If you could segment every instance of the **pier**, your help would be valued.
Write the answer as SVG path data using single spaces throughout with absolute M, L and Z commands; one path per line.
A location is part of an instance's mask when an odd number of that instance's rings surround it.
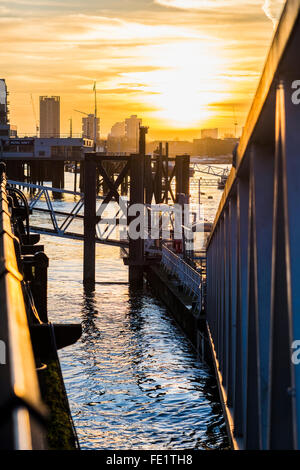
M 240 450 L 300 450 L 300 369 L 294 353 L 300 343 L 299 298 L 300 261 L 299 242 L 300 158 L 300 105 L 293 100 L 300 73 L 298 54 L 300 39 L 300 0 L 289 0 L 283 11 L 239 145 L 234 150 L 231 170 L 210 165 L 191 164 L 189 154 L 170 157 L 168 145 L 161 145 L 151 156 L 146 153 L 147 127 L 139 126 L 139 151 L 126 155 L 92 151 L 90 142 L 83 142 L 79 154 L 35 156 L 21 148 L 11 148 L 12 144 L 2 145 L 0 175 L 1 266 L 0 287 L 3 306 L 0 328 L 3 349 L 0 368 L 1 394 L 0 447 L 8 449 L 78 449 L 79 445 L 61 369 L 58 350 L 76 344 L 84 330 L 84 342 L 96 365 L 93 340 L 100 338 L 106 346 L 105 359 L 121 375 L 134 376 L 139 390 L 149 387 L 147 398 L 158 397 L 162 387 L 161 382 L 150 388 L 147 372 L 140 371 L 144 350 L 135 351 L 137 359 L 127 359 L 126 348 L 139 348 L 139 340 L 144 344 L 140 325 L 151 317 L 139 295 L 147 295 L 150 305 L 160 298 L 159 310 L 165 308 L 174 323 L 174 331 L 184 335 L 206 377 L 201 397 L 210 395 L 209 387 L 216 389 L 226 435 L 219 447 Z M 84 293 L 83 323 L 52 323 L 48 317 L 48 258 L 39 237 L 52 235 L 62 242 L 79 241 L 82 247 L 81 279 Z M 95 291 L 97 282 L 114 286 L 115 296 L 125 285 L 128 305 L 128 319 L 116 321 L 122 345 L 116 353 L 117 364 L 111 356 L 105 332 L 109 331 L 116 342 L 120 338 L 111 332 L 113 320 L 103 315 L 101 329 L 97 327 Z M 212 185 L 223 192 L 214 222 L 210 223 L 192 207 L 191 178 L 195 173 L 205 175 L 196 188 L 200 212 L 201 188 Z M 97 246 L 119 249 L 127 274 L 127 279 L 97 279 Z M 146 329 L 149 362 L 161 318 L 157 316 L 155 327 Z M 101 402 L 98 389 L 87 405 L 114 414 L 107 402 Z M 65 189 L 65 168 L 75 164 L 74 189 Z M 121 386 L 118 392 L 126 404 L 126 413 L 134 415 Z M 114 300 L 110 292 L 101 300 L 108 310 Z M 117 426 L 112 419 L 113 437 L 109 445 L 118 443 Z M 54 203 L 69 198 L 68 211 Z M 201 232 L 203 245 L 197 248 L 197 232 Z M 123 334 L 130 330 L 129 341 L 122 343 Z M 205 445 L 217 446 L 210 438 Z M 30 141 L 27 146 L 35 148 L 38 144 Z M 114 212 L 106 213 L 109 203 Z M 52 186 L 43 184 L 50 179 Z

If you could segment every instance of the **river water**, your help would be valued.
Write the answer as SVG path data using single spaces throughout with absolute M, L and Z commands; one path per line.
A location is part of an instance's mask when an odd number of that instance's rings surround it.
M 131 291 L 128 285 L 128 269 L 123 265 L 119 248 L 97 245 L 96 284 L 94 291 L 84 289 L 82 282 L 82 271 L 83 247 L 81 242 L 48 236 L 42 236 L 41 241 L 50 260 L 48 301 L 50 321 L 67 323 L 80 322 L 83 328 L 82 337 L 77 343 L 59 352 L 62 369 L 72 414 L 79 440 L 81 449 L 222 449 L 228 446 L 221 408 L 218 399 L 216 383 L 211 370 L 199 362 L 191 344 L 170 316 L 163 304 L 153 296 L 148 286 L 138 292 Z M 212 219 L 221 194 L 215 187 L 203 191 L 202 202 L 207 205 L 207 219 Z M 53 203 L 60 210 L 69 210 L 73 201 L 67 199 Z M 72 187 L 72 174 L 66 173 L 67 186 Z M 40 225 L 46 223 L 45 216 L 36 216 Z

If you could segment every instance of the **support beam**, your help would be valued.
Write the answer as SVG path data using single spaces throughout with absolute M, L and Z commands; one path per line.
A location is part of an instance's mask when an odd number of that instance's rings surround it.
M 145 137 L 147 132 L 147 128 L 141 126 L 140 131 L 140 155 L 131 155 L 130 166 L 130 206 L 137 204 L 144 205 L 145 200 L 144 193 L 145 156 Z M 136 287 L 140 287 L 143 282 L 144 258 L 144 240 L 141 236 L 136 240 L 131 237 L 129 231 L 129 281 L 132 286 Z M 134 221 L 135 217 L 128 217 L 129 224 Z
M 162 184 L 163 164 L 162 147 L 162 143 L 160 143 L 159 146 L 159 154 L 156 159 L 156 163 L 155 182 L 155 198 L 156 204 L 160 204 L 162 201 Z
M 234 428 L 235 437 L 242 437 L 244 433 L 245 414 L 246 410 L 245 402 L 246 384 L 246 365 L 247 343 L 247 300 L 248 296 L 247 292 L 248 286 L 248 219 L 249 197 L 249 181 L 248 177 L 240 177 L 237 187 L 237 270 L 236 325 L 236 363 L 235 386 L 234 409 L 235 430 Z
M 74 192 L 76 192 L 77 186 L 77 161 L 75 161 L 74 164 Z
M 254 414 L 252 408 L 254 397 L 258 398 L 257 409 L 258 431 L 255 436 L 260 439 L 258 443 L 261 449 L 267 449 L 269 376 L 270 323 L 272 245 L 273 211 L 274 183 L 274 147 L 252 144 L 250 158 L 250 191 L 251 195 L 249 216 L 252 230 L 249 234 L 253 244 L 249 246 L 249 272 L 250 276 L 248 298 L 248 321 L 249 329 L 247 407 L 253 418 Z M 251 372 L 251 350 L 256 359 L 257 363 L 253 365 L 257 374 L 257 379 Z M 250 324 L 253 319 L 255 328 L 252 332 L 252 342 L 250 338 Z M 250 419 L 248 425 L 248 438 L 252 435 Z M 258 388 L 256 393 L 253 389 L 255 381 Z
M 176 178 L 176 196 L 181 193 L 189 195 L 189 174 L 190 156 L 186 155 L 182 155 L 184 156 L 176 156 L 175 164 L 176 166 L 175 172 Z
M 84 220 L 84 283 L 95 283 L 95 266 L 96 246 L 95 242 L 96 234 L 96 163 L 93 155 L 85 156 L 84 167 Z
M 279 83 L 276 95 L 276 141 L 275 164 L 273 245 L 272 262 L 271 309 L 271 347 L 270 368 L 269 449 L 297 449 L 296 406 L 295 400 L 297 395 L 294 366 L 291 359 L 292 341 L 299 338 L 293 335 L 293 314 L 297 326 L 299 313 L 299 172 L 299 140 L 298 126 L 300 114 L 300 108 L 292 103 L 290 93 L 291 85 L 288 81 Z

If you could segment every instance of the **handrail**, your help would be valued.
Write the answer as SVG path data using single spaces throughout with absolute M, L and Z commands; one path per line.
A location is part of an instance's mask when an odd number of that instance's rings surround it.
M 12 180 L 7 180 L 8 188 L 13 188 L 17 186 L 23 187 L 29 189 L 36 189 L 37 191 L 34 195 L 28 202 L 29 210 L 47 213 L 50 217 L 52 228 L 44 227 L 31 226 L 30 231 L 34 233 L 44 234 L 69 238 L 83 240 L 83 234 L 71 232 L 67 231 L 75 219 L 84 219 L 84 215 L 80 213 L 84 206 L 84 193 L 74 192 L 69 190 L 56 188 L 18 181 Z M 79 196 L 74 202 L 74 205 L 70 212 L 65 212 L 54 209 L 50 193 L 58 193 L 63 194 L 65 193 L 70 195 Z M 112 221 L 109 219 L 104 218 L 96 224 L 97 232 L 96 242 L 110 244 L 114 246 L 123 246 L 127 244 L 123 241 L 108 238 L 115 227 L 113 223 L 110 230 L 106 238 L 102 237 L 100 232 L 98 229 L 100 224 L 103 223 L 107 224 L 104 234 L 106 233 Z M 39 207 L 36 204 L 44 198 L 46 203 L 47 208 Z M 96 201 L 105 201 L 105 196 L 96 195 Z M 57 217 L 63 217 L 62 220 Z M 126 200 L 123 204 L 127 204 Z
M 161 263 L 166 270 L 170 273 L 177 277 L 181 284 L 187 291 L 195 300 L 195 309 L 200 311 L 202 307 L 202 297 L 201 286 L 202 282 L 201 275 L 196 271 L 181 258 L 174 253 L 170 250 L 164 245 L 162 247 L 162 256 Z
M 19 270 L 15 250 L 15 244 L 16 240 L 12 231 L 11 222 L 11 217 L 6 189 L 5 165 L 0 163 L 0 287 L 1 309 L 0 338 L 6 349 L 6 356 L 5 363 L 0 365 L 0 448 L 21 450 L 26 449 L 37 449 L 45 447 L 40 439 L 36 441 L 36 434 L 41 435 L 45 411 L 44 406 L 41 399 L 27 318 L 21 282 L 23 277 Z
M 20 186 L 25 188 L 36 189 L 60 193 L 64 193 L 82 197 L 84 194 L 80 192 L 75 192 L 70 190 L 57 188 L 48 186 L 44 186 L 36 184 L 18 181 L 12 180 L 7 180 L 7 184 L 14 186 Z

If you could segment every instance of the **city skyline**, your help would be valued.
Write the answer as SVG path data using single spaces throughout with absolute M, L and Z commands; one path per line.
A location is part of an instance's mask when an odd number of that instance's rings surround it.
M 77 110 L 74 111 L 83 115 L 81 133 L 74 135 L 72 125 L 72 119 L 69 119 L 69 134 L 63 134 L 60 130 L 60 96 L 39 96 L 39 119 L 37 119 L 33 101 L 32 102 L 36 128 L 34 132 L 28 133 L 24 136 L 18 132 L 18 127 L 10 122 L 10 111 L 7 105 L 7 98 L 9 94 L 5 79 L 0 79 L 0 112 L 3 123 L 8 125 L 9 131 L 11 137 L 33 137 L 46 138 L 53 137 L 57 138 L 74 137 L 80 137 L 94 140 L 95 122 L 95 114 L 90 114 Z M 132 115 L 123 121 L 114 123 L 107 135 L 100 138 L 100 118 L 96 117 L 96 128 L 97 142 L 103 141 L 107 141 L 107 150 L 112 151 L 109 147 L 115 148 L 113 151 L 134 153 L 138 149 L 139 133 L 139 127 L 143 125 L 142 120 L 138 115 Z M 233 133 L 232 129 L 207 128 L 209 129 L 198 129 L 201 139 L 211 138 L 213 140 L 238 138 L 236 126 Z M 186 140 L 182 140 L 176 138 L 161 139 L 159 140 L 175 144 L 180 143 L 184 145 L 188 144 L 188 148 L 182 148 L 181 153 L 190 153 L 190 145 L 198 139 Z M 157 145 L 158 140 L 150 139 L 151 144 Z
M 273 34 L 273 25 L 282 2 L 252 0 L 241 2 L 234 0 L 219 1 L 189 0 L 131 0 L 125 3 L 118 0 L 112 2 L 87 0 L 84 5 L 78 1 L 52 1 L 14 0 L 9 2 L 0 0 L 1 34 L 6 47 L 0 52 L 3 66 L 2 73 L 10 92 L 11 123 L 17 125 L 20 133 L 34 132 L 35 126 L 30 94 L 37 110 L 39 95 L 61 96 L 61 133 L 68 133 L 70 116 L 73 120 L 73 133 L 81 132 L 81 118 L 72 109 L 80 109 L 88 113 L 93 113 L 93 82 L 97 81 L 99 115 L 101 120 L 101 135 L 106 137 L 113 124 L 137 113 L 149 127 L 149 139 L 198 138 L 200 128 L 234 128 L 234 114 L 239 126 L 243 126 L 262 69 L 264 58 Z

